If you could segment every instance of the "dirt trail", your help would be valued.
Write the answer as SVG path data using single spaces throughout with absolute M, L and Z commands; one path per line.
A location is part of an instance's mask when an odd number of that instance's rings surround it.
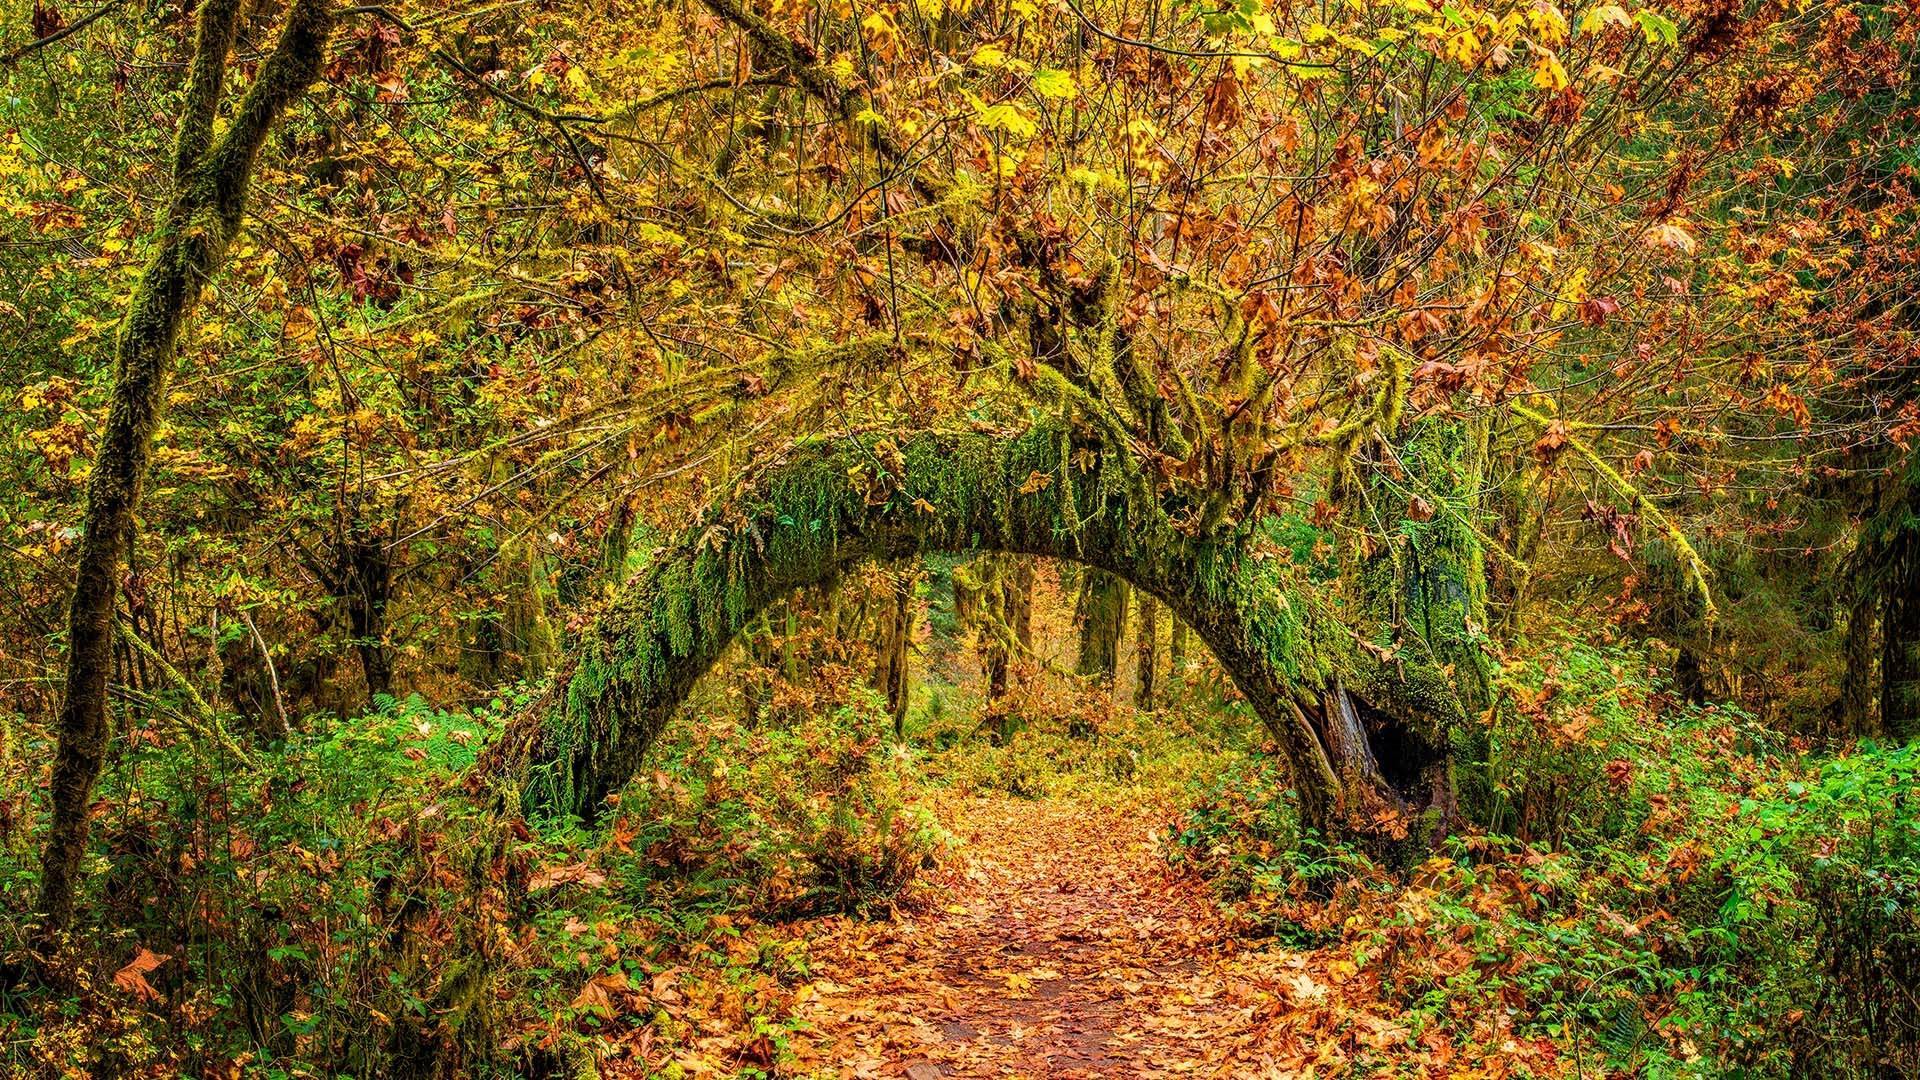
M 813 935 L 814 983 L 800 1013 L 812 1030 L 801 1039 L 801 1071 L 808 1075 L 852 1077 L 1148 1077 L 1249 1074 L 1227 1064 L 1278 1000 L 1228 968 L 1236 954 L 1203 887 L 1172 876 L 1149 842 L 1155 819 L 1067 802 L 976 799 L 951 808 L 964 853 L 947 872 L 945 887 L 924 910 L 886 922 L 829 921 Z

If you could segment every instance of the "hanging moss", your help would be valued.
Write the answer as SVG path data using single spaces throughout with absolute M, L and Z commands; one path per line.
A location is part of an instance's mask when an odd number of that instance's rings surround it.
M 799 587 L 829 583 L 858 562 L 937 552 L 998 551 L 1058 558 L 1092 565 L 1158 598 L 1207 642 L 1281 740 L 1300 777 L 1310 775 L 1316 736 L 1296 723 L 1289 703 L 1342 683 L 1378 707 L 1436 717 L 1459 714 L 1428 664 L 1389 663 L 1363 646 L 1324 597 L 1300 591 L 1283 561 L 1254 556 L 1246 540 L 1252 529 L 1197 540 L 1175 529 L 1131 457 L 1107 451 L 1065 422 L 1047 422 L 1014 436 L 974 432 L 927 432 L 896 440 L 874 435 L 808 442 L 794 447 L 784 462 L 714 508 L 642 568 L 590 633 L 543 703 L 522 717 L 488 756 L 487 768 L 516 785 L 528 813 L 593 818 L 607 796 L 622 786 L 697 679 L 767 605 Z M 1333 798 L 1322 791 L 1307 797 L 1316 806 Z

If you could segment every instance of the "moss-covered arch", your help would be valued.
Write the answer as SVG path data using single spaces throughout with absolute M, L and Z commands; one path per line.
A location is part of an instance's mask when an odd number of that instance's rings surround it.
M 1129 456 L 1080 444 L 1064 425 L 1040 425 L 1021 433 L 934 430 L 896 439 L 873 435 L 804 442 L 761 471 L 752 485 L 714 507 L 628 582 L 538 703 L 515 722 L 484 761 L 489 774 L 514 782 L 527 812 L 594 817 L 606 796 L 622 787 L 693 686 L 764 606 L 799 587 L 829 582 L 864 560 L 895 560 L 930 552 L 996 551 L 1064 559 L 1108 571 L 1165 602 L 1208 645 L 1284 748 L 1296 776 L 1306 819 L 1324 827 L 1379 818 L 1380 803 L 1423 805 L 1423 788 L 1444 782 L 1446 731 L 1461 715 L 1450 682 L 1430 665 L 1384 653 L 1348 627 L 1330 600 L 1299 592 L 1282 562 L 1255 549 L 1242 534 L 1195 540 L 1176 527 Z M 1392 747 L 1400 756 L 1381 769 L 1374 747 Z M 1368 738 L 1368 722 L 1392 736 Z

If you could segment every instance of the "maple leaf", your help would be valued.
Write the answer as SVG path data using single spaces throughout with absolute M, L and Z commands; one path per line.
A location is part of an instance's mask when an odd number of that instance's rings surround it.
M 1531 451 L 1537 460 L 1543 465 L 1551 464 L 1569 444 L 1571 431 L 1565 421 L 1555 420 L 1548 425 L 1547 429 L 1531 447 Z
M 612 972 L 597 975 L 588 980 L 570 1006 L 577 1012 L 595 1012 L 610 1018 L 616 1014 L 613 994 L 630 990 L 630 984 L 625 972 Z
M 154 953 L 141 946 L 132 960 L 115 972 L 112 978 L 114 985 L 144 1000 L 156 1001 L 161 997 L 144 976 L 159 967 L 168 957 Z
M 538 892 L 564 884 L 579 884 L 587 888 L 597 888 L 607 881 L 606 874 L 583 862 L 579 863 L 545 867 L 535 873 L 528 881 L 528 892 Z

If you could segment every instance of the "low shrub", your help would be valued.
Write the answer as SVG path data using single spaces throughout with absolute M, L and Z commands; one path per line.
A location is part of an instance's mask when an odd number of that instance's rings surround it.
M 1508 674 L 1519 705 L 1487 734 L 1496 757 L 1478 763 L 1498 822 L 1526 835 L 1466 829 L 1404 877 L 1387 874 L 1354 855 L 1297 843 L 1281 769 L 1259 757 L 1200 788 L 1170 836 L 1169 858 L 1209 877 L 1247 926 L 1293 945 L 1348 949 L 1420 1030 L 1469 1039 L 1493 1009 L 1509 1017 L 1517 1035 L 1556 1040 L 1571 1059 L 1602 1074 L 1660 1077 L 1920 1076 L 1920 914 L 1920 746 L 1861 745 L 1837 756 L 1813 756 L 1784 745 L 1734 709 L 1669 709 L 1634 657 L 1611 650 L 1572 650 L 1544 680 L 1540 669 Z M 1549 791 L 1525 774 L 1536 767 L 1565 785 Z M 1541 741 L 1526 745 L 1521 725 Z
M 872 708 L 842 709 L 779 731 L 695 720 L 657 757 L 650 777 L 631 788 L 610 828 L 592 833 L 561 826 L 536 832 L 462 791 L 463 772 L 514 702 L 471 713 L 439 712 L 414 699 L 351 720 L 315 720 L 284 747 L 247 767 L 141 726 L 132 729 L 102 786 L 86 924 L 67 953 L 77 991 L 0 993 L 0 1071 L 10 1075 L 217 1075 L 390 1077 L 584 1074 L 604 1048 L 668 1070 L 701 1060 L 741 1075 L 770 1074 L 785 1046 L 790 991 L 806 973 L 805 948 L 791 932 L 763 921 L 827 910 L 856 910 L 897 897 L 940 845 L 937 830 L 908 804 L 908 782 L 876 735 L 885 723 Z M 0 797 L 9 814 L 0 837 L 0 904 L 30 910 L 40 821 L 28 771 L 11 769 Z M 24 923 L 8 920 L 0 946 L 19 956 Z

